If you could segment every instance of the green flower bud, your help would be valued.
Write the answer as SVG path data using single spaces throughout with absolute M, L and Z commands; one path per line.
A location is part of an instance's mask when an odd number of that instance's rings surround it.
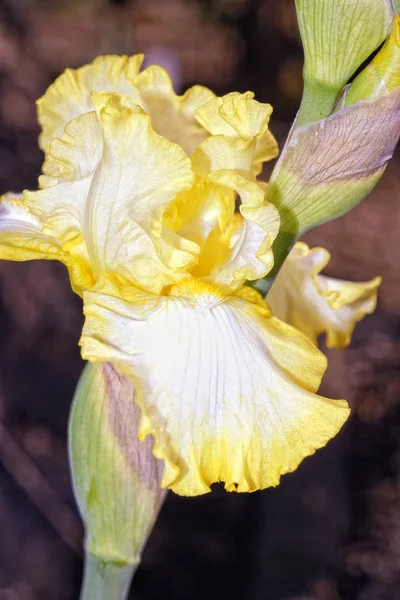
M 345 94 L 344 102 L 344 106 L 348 106 L 358 101 L 358 100 L 371 98 L 388 93 L 400 86 L 400 17 L 396 17 L 393 29 L 391 34 L 379 52 L 363 71 L 359 74 L 348 88 Z
M 343 215 L 360 202 L 372 189 L 380 179 L 400 137 L 400 87 L 389 93 L 369 100 L 359 102 L 321 121 L 304 125 L 293 130 L 273 171 L 266 193 L 266 200 L 277 206 L 281 219 L 280 232 L 273 245 L 275 265 L 273 271 L 265 278 L 252 285 L 264 294 L 268 291 L 279 269 L 295 241 L 308 229 Z
M 339 93 L 361 64 L 375 51 L 388 35 L 392 25 L 394 13 L 391 0 L 295 0 L 300 31 L 304 49 L 304 90 L 302 103 L 296 124 L 298 125 L 322 119 L 332 114 Z
M 140 561 L 141 553 L 157 517 L 166 492 L 160 488 L 163 468 L 163 463 L 153 456 L 151 436 L 141 443 L 137 438 L 141 410 L 134 403 L 133 385 L 116 371 L 110 363 L 86 364 L 78 384 L 74 398 L 69 425 L 69 441 L 70 461 L 75 495 L 85 526 L 86 535 L 85 540 L 86 562 L 82 599 L 124 599 L 135 569 Z

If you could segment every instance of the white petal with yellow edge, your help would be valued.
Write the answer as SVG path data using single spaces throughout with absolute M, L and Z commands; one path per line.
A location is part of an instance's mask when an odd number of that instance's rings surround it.
M 195 263 L 198 250 L 198 245 L 163 230 L 163 213 L 176 195 L 191 186 L 193 177 L 190 160 L 181 148 L 155 133 L 148 116 L 124 94 L 92 94 L 92 99 L 97 111 L 81 115 L 69 123 L 62 138 L 53 140 L 45 164 L 45 175 L 40 178 L 41 190 L 25 195 L 30 209 L 43 224 L 47 232 L 73 247 L 71 240 L 84 238 L 88 257 L 96 276 L 104 269 L 110 270 L 130 278 L 137 285 L 158 293 L 165 286 L 180 280 L 184 270 Z
M 340 348 L 349 345 L 356 323 L 375 310 L 377 298 L 377 290 L 382 280 L 379 276 L 368 282 L 351 282 L 332 278 L 318 274 L 323 270 L 330 260 L 329 252 L 323 248 L 309 248 L 304 242 L 297 242 L 285 261 L 268 295 L 268 301 L 275 315 L 284 321 L 301 330 L 316 344 L 319 334 L 327 333 L 327 347 Z
M 57 260 L 62 262 L 68 267 L 73 289 L 78 293 L 82 293 L 82 289 L 89 289 L 94 283 L 92 271 L 88 263 L 81 257 L 71 255 L 55 238 L 44 233 L 41 223 L 34 215 L 30 213 L 22 198 L 22 194 L 5 194 L 0 199 L 0 259 L 16 261 L 23 261 L 40 259 Z
M 326 444 L 339 430 L 348 417 L 349 411 L 346 401 L 334 401 L 315 395 L 326 365 L 325 357 L 301 333 L 271 317 L 268 308 L 260 302 L 253 303 L 246 297 L 225 297 L 218 288 L 192 279 L 172 288 L 170 296 L 158 297 L 143 293 L 108 278 L 96 292 L 84 294 L 86 320 L 81 341 L 83 357 L 91 361 L 111 361 L 134 382 L 136 399 L 143 412 L 140 435 L 155 435 L 154 455 L 166 461 L 162 486 L 184 495 L 196 495 L 208 492 L 213 482 L 224 481 L 227 491 L 247 492 L 278 485 L 281 474 L 293 471 L 305 457 Z

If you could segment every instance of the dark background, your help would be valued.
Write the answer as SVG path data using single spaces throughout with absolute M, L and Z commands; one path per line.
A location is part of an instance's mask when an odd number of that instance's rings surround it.
M 400 272 L 399 260 L 400 182 L 396 157 L 370 198 L 344 218 L 308 233 L 307 242 L 326 246 L 333 253 L 327 274 L 360 281 L 378 274 L 384 276 L 377 312 L 358 325 L 350 349 L 329 352 L 330 366 L 321 391 L 331 397 L 347 397 L 354 414 L 339 436 L 292 474 L 285 476 L 279 488 L 248 495 L 227 494 L 217 486 L 212 494 L 192 500 L 169 495 L 144 554 L 130 597 L 135 599 L 328 600 L 397 600 L 400 596 Z M 282 144 L 300 99 L 302 55 L 298 37 L 293 0 L 137 0 L 113 2 L 102 0 L 0 0 L 0 192 L 35 187 L 41 164 L 34 101 L 63 69 L 87 63 L 100 53 L 147 53 L 149 62 L 161 60 L 170 70 L 180 91 L 197 82 L 219 92 L 254 90 L 258 100 L 271 102 L 275 107 L 271 127 Z M 77 344 L 82 323 L 81 302 L 71 291 L 63 266 L 46 262 L 0 263 L 0 600 L 77 600 L 82 570 L 82 528 L 72 495 L 67 464 L 66 429 L 70 402 L 82 365 Z

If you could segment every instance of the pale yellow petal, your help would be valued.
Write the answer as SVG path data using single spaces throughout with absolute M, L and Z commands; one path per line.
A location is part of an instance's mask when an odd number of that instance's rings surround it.
M 367 282 L 354 282 L 333 278 L 318 274 L 316 277 L 316 283 L 320 292 L 327 300 L 330 306 L 336 310 L 340 310 L 346 306 L 354 304 L 366 298 L 367 295 L 374 294 L 376 299 L 376 292 L 381 282 L 381 278 L 377 277 Z M 375 309 L 375 304 L 374 307 L 371 312 Z
M 41 259 L 62 261 L 68 268 L 72 287 L 76 292 L 81 294 L 83 289 L 90 289 L 94 283 L 93 274 L 89 264 L 83 259 L 77 255 L 73 256 L 68 251 L 59 241 L 43 232 L 43 228 L 39 220 L 29 211 L 21 197 L 16 198 L 6 194 L 0 198 L 0 260 L 23 261 Z
M 218 225 L 210 232 L 200 251 L 198 262 L 191 271 L 192 275 L 201 279 L 212 283 L 220 275 L 220 270 L 229 262 L 233 254 L 233 249 L 240 236 L 239 232 L 243 226 L 243 219 L 239 213 L 233 213 L 232 217 L 229 223 L 223 229 Z M 229 277 L 225 277 L 226 281 L 225 284 L 220 280 L 221 287 L 230 288 L 233 280 L 233 276 Z
M 375 310 L 378 289 L 381 279 L 377 277 L 368 282 L 357 283 L 334 279 L 319 274 L 329 261 L 330 254 L 323 248 L 310 249 L 304 242 L 297 242 L 283 265 L 267 297 L 274 315 L 301 330 L 316 344 L 319 334 L 326 333 L 328 347 L 340 348 L 348 345 L 356 323 Z
M 230 230 L 214 231 L 207 244 L 207 259 L 214 253 L 225 260 L 210 265 L 209 274 L 202 268 L 193 272 L 196 276 L 207 277 L 208 281 L 221 285 L 225 289 L 237 289 L 247 280 L 254 280 L 264 277 L 271 269 L 273 265 L 272 244 L 278 233 L 280 220 L 277 208 L 264 200 L 264 191 L 256 180 L 257 168 L 257 143 L 268 135 L 268 123 L 272 108 L 268 105 L 263 105 L 253 100 L 253 95 L 249 92 L 245 94 L 233 93 L 223 97 L 211 100 L 197 111 L 197 118 L 212 134 L 197 148 L 192 157 L 193 170 L 199 175 L 219 185 L 235 191 L 241 202 L 239 210 L 243 219 L 237 217 L 230 222 Z M 224 249 L 223 254 L 217 247 Z
M 177 232 L 180 236 L 197 244 L 199 249 L 199 253 L 196 264 L 191 268 L 190 272 L 198 277 L 207 278 L 221 266 L 230 256 L 231 239 L 235 228 L 235 191 L 226 187 L 214 183 L 208 179 L 196 175 L 192 188 L 179 194 L 170 206 L 164 216 L 164 222 L 165 228 Z
M 232 220 L 235 210 L 235 190 L 214 183 L 208 179 L 196 176 L 193 185 L 189 190 L 179 193 L 164 215 L 164 225 L 173 231 L 178 232 L 182 236 L 195 242 L 202 249 L 212 231 L 217 227 L 224 232 Z
M 141 95 L 144 108 L 151 118 L 154 129 L 169 140 L 179 144 L 190 156 L 199 144 L 208 136 L 208 132 L 199 124 L 195 117 L 197 109 L 215 96 L 212 91 L 202 86 L 195 86 L 191 88 L 182 96 L 177 96 L 174 91 L 172 82 L 167 72 L 160 66 L 152 65 L 143 71 L 135 80 L 135 84 Z
M 318 386 L 326 361 L 306 337 L 274 319 L 268 318 L 262 306 L 237 297 L 226 297 L 218 287 L 186 279 L 182 285 L 172 288 L 170 296 L 154 296 L 133 290 L 122 290 L 109 281 L 96 291 L 85 294 L 86 321 L 81 342 L 83 356 L 91 361 L 111 361 L 134 382 L 136 399 L 144 414 L 140 429 L 141 438 L 153 433 L 155 437 L 154 454 L 165 461 L 163 486 L 183 495 L 196 495 L 208 492 L 212 483 L 224 480 L 226 490 L 244 492 L 277 485 L 282 474 L 293 471 L 305 457 L 326 444 L 340 430 L 350 411 L 345 401 L 334 401 L 315 395 L 311 390 Z
M 212 135 L 218 135 L 222 134 L 237 137 L 244 137 L 249 138 L 265 132 L 268 128 L 269 119 L 272 112 L 272 107 L 268 104 L 262 104 L 254 100 L 254 95 L 251 91 L 243 94 L 237 92 L 232 92 L 222 97 L 216 97 L 210 100 L 197 110 L 196 118 Z
M 221 235 L 213 237 L 208 246 L 208 252 L 211 257 L 214 250 L 218 254 L 218 245 L 226 249 L 224 262 L 211 264 L 207 280 L 230 290 L 238 289 L 247 280 L 254 280 L 265 276 L 272 269 L 273 261 L 272 244 L 278 233 L 280 220 L 278 211 L 275 207 L 264 200 L 264 193 L 256 183 L 246 179 L 234 171 L 221 170 L 209 175 L 210 180 L 221 185 L 234 190 L 239 195 L 241 202 L 239 207 L 240 215 L 236 215 L 229 237 L 226 234 L 229 230 Z
M 210 173 L 225 169 L 234 171 L 246 179 L 255 181 L 254 167 L 255 153 L 255 145 L 253 141 L 224 135 L 216 135 L 209 137 L 203 141 L 193 154 L 192 159 L 193 170 L 198 174 L 206 178 Z
M 87 112 L 93 111 L 93 106 L 90 96 L 91 92 L 98 91 L 120 92 L 126 94 L 137 104 L 141 104 L 140 96 L 133 82 L 134 78 L 139 72 L 143 59 L 143 55 L 130 56 L 98 56 L 92 63 L 75 70 L 69 68 L 60 76 L 54 82 L 37 102 L 38 119 L 43 131 L 39 137 L 39 144 L 42 150 L 47 152 L 52 138 L 61 137 L 67 123 L 76 117 Z
M 102 160 L 96 178 L 97 188 L 91 199 L 91 218 L 94 238 L 96 234 L 97 253 L 100 267 L 121 272 L 127 257 L 121 256 L 121 252 L 131 251 L 134 255 L 144 253 L 138 244 L 129 243 L 128 235 L 124 240 L 125 249 L 121 247 L 121 239 L 118 233 L 121 216 L 129 223 L 139 226 L 149 237 L 154 245 L 160 258 L 171 270 L 182 269 L 194 264 L 198 250 L 197 245 L 175 238 L 175 246 L 172 238 L 163 236 L 163 221 L 164 213 L 177 194 L 191 187 L 193 178 L 190 161 L 182 149 L 154 132 L 150 119 L 145 113 L 114 105 L 115 95 L 104 94 L 96 102 L 103 130 L 104 144 Z M 107 221 L 107 229 L 101 226 L 103 221 Z M 108 200 L 113 196 L 113 201 Z
M 278 233 L 279 225 L 278 213 L 275 207 L 264 202 L 264 193 L 255 182 L 246 180 L 234 171 L 221 170 L 206 177 L 197 176 L 191 189 L 178 195 L 164 216 L 164 225 L 177 232 L 181 236 L 198 244 L 200 251 L 197 264 L 190 270 L 193 275 L 221 286 L 227 290 L 237 289 L 247 280 L 257 279 L 263 276 L 271 269 L 273 262 L 272 243 Z M 238 193 L 241 199 L 240 214 L 235 214 L 235 197 Z
M 263 104 L 256 101 L 252 92 L 241 93 L 233 92 L 221 98 L 216 97 L 208 102 L 198 109 L 196 115 L 199 122 L 214 136 L 221 136 L 232 138 L 231 142 L 240 139 L 251 143 L 252 157 L 252 169 L 257 174 L 261 171 L 263 162 L 270 160 L 276 157 L 278 153 L 278 147 L 275 139 L 268 128 L 269 121 L 273 108 L 268 104 Z M 226 140 L 218 139 L 222 149 L 227 147 Z
M 63 138 L 52 141 L 45 165 L 45 175 L 40 178 L 41 190 L 27 195 L 28 206 L 44 224 L 47 232 L 64 242 L 71 242 L 81 236 L 86 244 L 87 254 L 96 276 L 104 269 L 114 271 L 131 279 L 136 285 L 157 293 L 165 286 L 175 282 L 184 276 L 184 271 L 196 262 L 198 245 L 163 229 L 163 214 L 176 195 L 191 186 L 193 177 L 190 160 L 182 149 L 154 132 L 149 117 L 124 94 L 94 93 L 91 98 L 96 110 L 80 116 L 68 123 Z
M 42 130 L 39 140 L 41 148 L 47 153 L 52 138 L 61 137 L 68 122 L 77 116 L 93 110 L 91 92 L 116 92 L 126 94 L 133 103 L 139 105 L 151 118 L 153 127 L 157 133 L 178 144 L 190 155 L 209 133 L 199 124 L 195 117 L 196 110 L 214 96 L 212 91 L 202 86 L 193 86 L 182 96 L 175 95 L 169 74 L 160 66 L 151 66 L 140 73 L 144 55 L 131 56 L 99 56 L 92 63 L 75 70 L 67 69 L 49 88 L 43 97 L 38 100 L 38 117 Z
M 326 299 L 329 307 L 325 304 L 321 309 L 321 314 L 325 320 L 325 329 L 327 336 L 327 346 L 333 348 L 341 348 L 350 344 L 353 331 L 357 322 L 361 321 L 365 316 L 374 312 L 376 307 L 378 289 L 381 283 L 381 277 L 376 277 L 370 281 L 362 282 L 351 282 L 328 277 L 321 275 L 316 275 L 316 284 L 320 293 L 324 296 L 328 291 L 329 295 Z

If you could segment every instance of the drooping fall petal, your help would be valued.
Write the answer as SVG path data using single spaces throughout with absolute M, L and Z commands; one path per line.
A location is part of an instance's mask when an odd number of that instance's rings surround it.
M 277 485 L 281 475 L 294 470 L 304 458 L 328 442 L 339 430 L 349 415 L 346 401 L 333 401 L 315 394 L 326 366 L 326 359 L 303 334 L 271 317 L 267 305 L 237 296 L 226 297 L 220 289 L 191 278 L 172 288 L 170 296 L 158 297 L 138 291 L 112 276 L 101 281 L 96 291 L 85 294 L 86 321 L 81 341 L 83 357 L 91 361 L 111 361 L 134 383 L 137 401 L 143 413 L 140 429 L 141 438 L 152 433 L 155 437 L 154 454 L 165 461 L 163 485 L 182 495 L 195 495 L 208 492 L 213 482 L 224 481 L 226 490 L 244 492 Z

